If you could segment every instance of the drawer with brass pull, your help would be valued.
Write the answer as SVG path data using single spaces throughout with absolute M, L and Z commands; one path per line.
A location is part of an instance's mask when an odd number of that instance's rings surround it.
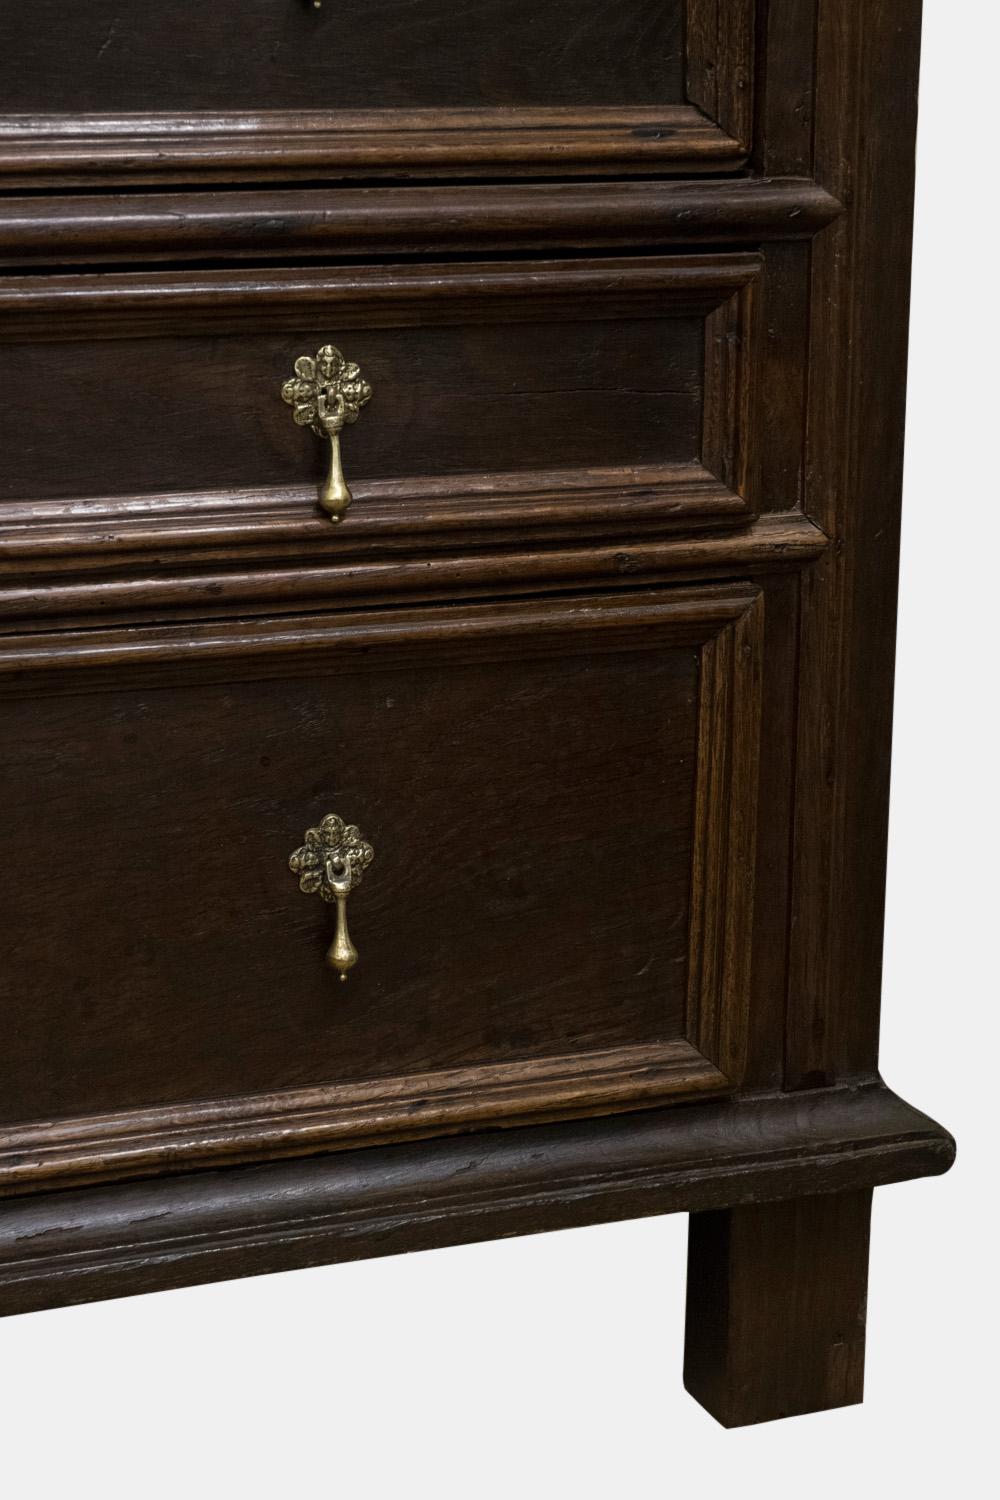
M 871 1188 L 949 1166 L 948 1134 L 891 1094 L 878 1077 L 878 1022 L 918 14 L 903 0 L 378 0 L 177 0 L 173 2 L 0 5 L 0 867 L 5 875 L 0 973 L 0 1315 L 130 1292 L 670 1211 L 691 1212 L 686 1385 L 730 1426 L 860 1400 Z
M 370 573 L 382 559 L 601 543 L 613 550 L 610 574 L 636 571 L 620 547 L 684 533 L 717 537 L 753 521 L 762 476 L 769 510 L 783 510 L 795 497 L 761 474 L 752 447 L 755 406 L 769 379 L 759 338 L 765 258 L 755 252 L 733 252 L 606 260 L 9 278 L 0 285 L 0 378 L 18 391 L 18 402 L 0 405 L 0 618 L 107 615 L 140 604 L 158 614 L 185 602 L 190 612 L 272 597 L 384 597 L 397 578 Z M 796 474 L 801 433 L 789 424 L 781 439 L 783 473 Z M 429 585 L 437 575 L 421 566 L 398 586 Z M 301 574 L 325 568 L 324 582 Z
M 4 761 L 10 792 L 0 843 L 3 868 L 19 872 L 4 906 L 15 937 L 0 995 L 0 1191 L 543 1119 L 622 1110 L 730 1091 L 738 1083 L 746 1041 L 763 608 L 755 587 L 725 586 L 156 629 L 10 637 L 0 647 Z

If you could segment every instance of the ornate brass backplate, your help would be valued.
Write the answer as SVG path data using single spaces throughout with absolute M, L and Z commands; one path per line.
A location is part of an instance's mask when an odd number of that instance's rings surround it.
M 344 426 L 357 422 L 362 407 L 371 399 L 372 388 L 362 377 L 358 365 L 347 361 L 333 344 L 321 346 L 315 356 L 302 355 L 294 361 L 295 376 L 284 383 L 281 390 L 282 398 L 293 407 L 293 418 L 298 425 L 310 427 L 319 437 L 329 439 L 330 459 L 328 473 L 319 493 L 319 505 L 334 523 L 341 522 L 353 498 L 344 477 L 340 449 L 340 433 Z
M 327 814 L 317 827 L 307 829 L 304 843 L 289 857 L 289 868 L 298 875 L 300 889 L 307 894 L 319 894 L 324 901 L 337 906 L 336 936 L 327 954 L 327 961 L 339 974 L 341 981 L 346 981 L 348 972 L 357 962 L 358 954 L 349 936 L 346 918 L 347 895 L 360 883 L 364 871 L 374 859 L 374 850 L 361 836 L 356 825 L 346 825 L 337 814 Z

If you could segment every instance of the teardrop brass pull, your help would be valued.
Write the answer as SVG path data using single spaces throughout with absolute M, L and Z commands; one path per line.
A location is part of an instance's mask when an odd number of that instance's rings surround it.
M 335 346 L 328 344 L 320 348 L 315 356 L 301 356 L 294 361 L 295 376 L 283 384 L 281 394 L 286 403 L 293 407 L 293 418 L 298 425 L 310 427 L 319 437 L 328 439 L 330 444 L 329 471 L 319 494 L 319 505 L 334 523 L 340 522 L 353 499 L 344 477 L 340 449 L 340 434 L 344 426 L 357 422 L 361 408 L 371 399 L 371 387 L 361 376 L 358 365 L 347 361 Z
M 306 830 L 304 844 L 289 857 L 289 868 L 298 875 L 300 889 L 307 894 L 319 894 L 325 902 L 337 905 L 337 923 L 335 939 L 328 951 L 327 962 L 338 971 L 341 981 L 346 981 L 348 972 L 357 962 L 358 954 L 349 936 L 346 915 L 347 896 L 360 882 L 364 871 L 374 859 L 373 847 L 363 840 L 356 825 L 346 825 L 336 814 L 328 814 L 317 827 Z

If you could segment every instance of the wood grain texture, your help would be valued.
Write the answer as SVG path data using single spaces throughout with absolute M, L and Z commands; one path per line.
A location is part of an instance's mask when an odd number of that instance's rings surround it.
M 322 1088 L 292 1090 L 178 1106 L 125 1110 L 37 1124 L 0 1126 L 0 1198 L 94 1182 L 164 1174 L 199 1167 L 306 1156 L 346 1147 L 452 1134 L 491 1126 L 587 1116 L 730 1092 L 730 1081 L 685 1039 L 580 1053 L 570 1056 L 444 1070 Z
M 861 1192 L 875 1185 L 946 1171 L 954 1155 L 947 1133 L 878 1084 L 860 1087 L 690 1105 L 661 1111 L 355 1151 L 283 1163 L 14 1199 L 0 1205 L 0 1313 L 14 1313 L 221 1279 L 669 1212 L 698 1212 L 831 1192 Z
M 23 509 L 23 501 L 67 499 L 69 517 L 108 515 L 109 502 L 121 495 L 125 519 L 157 504 L 135 499 L 164 493 L 170 525 L 190 490 L 275 489 L 296 476 L 317 485 L 325 462 L 323 445 L 292 421 L 279 393 L 297 355 L 334 335 L 364 368 L 376 395 L 344 445 L 352 484 L 375 481 L 375 496 L 391 500 L 359 523 L 373 543 L 370 520 L 381 514 L 399 536 L 391 512 L 426 495 L 445 514 L 466 490 L 501 490 L 504 504 L 489 517 L 481 500 L 478 513 L 486 528 L 511 522 L 522 539 L 536 527 L 559 536 L 598 519 L 607 496 L 617 501 L 586 535 L 617 534 L 623 518 L 644 533 L 653 525 L 748 514 L 741 496 L 756 323 L 749 286 L 760 271 L 757 255 L 736 253 L 636 260 L 247 272 L 11 278 L 0 289 L 0 366 L 19 387 L 18 405 L 0 408 L 0 440 L 6 453 L 0 496 L 17 508 L 27 544 L 41 516 Z M 122 402 L 148 415 L 135 442 L 121 443 Z M 69 380 L 75 396 L 54 415 L 53 392 Z M 302 520 L 314 518 L 315 497 L 305 490 Z M 447 522 L 453 545 L 461 504 Z M 511 513 L 521 489 L 524 510 Z M 622 517 L 630 492 L 637 503 Z
M 619 106 L 674 104 L 684 101 L 683 0 L 623 0 L 611 11 L 602 0 L 576 0 L 570 13 L 556 0 L 465 0 L 457 13 L 452 0 L 386 0 L 346 15 L 338 8 L 259 0 L 173 0 L 168 10 L 136 0 L 92 0 L 67 10 L 55 0 L 34 0 L 31 9 L 5 6 L 0 31 L 4 109 L 13 115 L 52 112 L 72 116 L 99 106 L 110 113 L 169 111 L 243 112 L 253 118 L 262 110 L 294 111 L 328 108 L 348 111 L 441 108 L 583 107 L 606 101 Z
M 804 568 L 822 554 L 828 539 L 802 515 L 774 515 L 723 531 L 695 530 L 664 540 L 647 535 L 663 528 L 659 520 L 647 526 L 645 502 L 628 486 L 617 505 L 609 501 L 590 522 L 551 524 L 542 544 L 526 549 L 517 533 L 526 512 L 470 506 L 468 512 L 398 511 L 396 528 L 377 529 L 376 547 L 347 544 L 351 516 L 334 542 L 328 522 L 314 516 L 306 495 L 284 496 L 292 504 L 265 510 L 254 495 L 200 497 L 211 503 L 187 513 L 110 511 L 101 531 L 99 510 L 51 527 L 0 523 L 0 634 L 23 632 L 29 620 L 76 627 L 118 622 L 223 617 L 248 607 L 287 613 L 346 604 L 352 607 L 482 596 L 528 594 L 538 589 L 567 592 L 586 586 L 615 589 L 728 575 L 746 577 Z M 601 531 L 617 531 L 623 539 L 609 545 L 583 539 Z M 776 692 L 788 691 L 787 671 L 774 684 Z M 467 514 L 468 533 L 454 523 Z M 662 505 L 669 516 L 676 495 Z M 792 743 L 787 729 L 781 746 Z
M 871 1189 L 779 1203 L 736 1207 L 691 1215 L 689 1239 L 687 1322 L 684 1373 L 686 1389 L 726 1427 L 736 1427 L 859 1403 L 863 1392 Z
M 919 34 L 919 7 L 902 0 L 880 0 L 877 5 L 823 0 L 819 7 L 816 169 L 821 181 L 849 198 L 848 211 L 814 246 L 810 342 L 812 362 L 808 410 L 806 509 L 834 540 L 825 560 L 803 580 L 800 716 L 793 876 L 795 892 L 787 1046 L 787 1083 L 793 1088 L 870 1072 L 877 1058 L 891 731 Z
M 250 332 L 188 333 L 179 314 L 172 333 L 151 345 L 147 338 L 75 340 L 68 321 L 60 341 L 0 344 L 0 379 L 18 384 L 18 404 L 0 414 L 0 444 L 5 452 L 0 501 L 116 495 L 130 497 L 174 487 L 180 491 L 281 486 L 298 481 L 312 488 L 311 511 L 328 456 L 313 432 L 296 425 L 280 394 L 297 358 L 335 337 L 368 378 L 375 395 L 343 440 L 344 461 L 352 483 L 492 472 L 643 467 L 677 468 L 698 462 L 705 391 L 702 319 L 684 316 L 605 320 L 599 303 L 584 318 L 398 329 L 344 326 L 332 287 L 328 305 L 313 307 L 310 330 L 281 326 Z M 120 444 L 122 407 L 119 390 L 131 411 L 149 413 L 135 442 Z M 75 398 L 54 417 L 53 394 L 61 380 L 71 383 Z
M 714 1060 L 734 1085 L 742 1081 L 751 1018 L 748 1006 L 749 993 L 759 759 L 764 601 L 760 594 L 740 618 L 705 645 L 700 657 L 694 863 L 691 878 L 692 908 L 689 930 L 688 1032 L 700 1051 Z
M 235 262 L 288 256 L 333 258 L 369 255 L 429 255 L 464 252 L 612 249 L 630 252 L 667 245 L 809 239 L 843 211 L 836 199 L 808 177 L 750 178 L 587 183 L 545 182 L 485 186 L 467 185 L 328 189 L 296 188 L 10 197 L 0 200 L 0 266 L 23 266 L 150 262 L 223 257 Z
M 332 650 L 345 668 L 364 662 L 374 646 L 392 650 L 391 661 L 402 666 L 431 645 L 439 662 L 461 662 L 473 650 L 484 660 L 520 655 L 527 659 L 561 654 L 569 637 L 585 652 L 641 648 L 652 626 L 668 627 L 671 645 L 702 644 L 720 629 L 739 620 L 757 599 L 757 590 L 746 584 L 726 584 L 553 599 L 535 598 L 476 606 L 454 602 L 448 606 L 324 615 L 305 614 L 292 619 L 263 617 L 151 627 L 139 631 L 109 629 L 6 637 L 0 647 L 0 678 L 11 692 L 35 690 L 55 691 L 62 680 L 75 681 L 75 672 L 111 669 L 107 679 L 90 678 L 87 687 L 143 681 L 144 670 L 194 664 L 202 682 L 218 663 L 225 675 L 239 659 L 241 677 L 260 681 L 274 675 L 304 675 L 315 660 L 329 658 Z
M 685 37 L 687 98 L 748 149 L 752 139 L 754 67 L 754 41 L 758 7 L 754 0 L 687 0 Z
M 630 596 L 293 620 L 245 625 L 75 635 L 8 640 L 4 756 L 11 796 L 2 837 L 4 864 L 23 871 L 7 911 L 18 936 L 0 1003 L 0 1049 L 5 1057 L 0 1187 L 256 1158 L 516 1120 L 626 1108 L 733 1087 L 715 1059 L 737 1066 L 733 1037 L 745 1034 L 760 671 L 760 599 L 756 591 L 732 586 Z M 329 911 L 300 895 L 286 862 L 305 825 L 338 808 L 374 841 L 380 866 L 351 904 L 352 933 L 365 959 L 345 991 L 335 990 L 322 956 L 331 936 Z M 87 871 L 52 900 L 48 865 L 33 863 L 41 803 Z M 693 809 L 699 759 L 721 758 L 711 792 Z M 707 903 L 688 937 L 692 877 Z M 717 956 L 686 978 L 688 946 Z
M 126 338 L 183 331 L 218 334 L 262 329 L 277 321 L 282 327 L 315 329 L 319 307 L 341 327 L 436 327 L 462 323 L 534 323 L 551 313 L 570 319 L 588 307 L 600 319 L 647 315 L 706 316 L 760 273 L 761 257 L 752 251 L 706 252 L 691 255 L 563 259 L 532 261 L 286 268 L 247 268 L 4 278 L 0 283 L 0 339 L 67 340 L 66 322 L 76 336 Z
M 589 178 L 670 173 L 693 175 L 740 171 L 746 161 L 746 149 L 693 105 L 687 104 L 622 108 L 599 103 L 583 108 L 401 109 L 390 111 L 264 111 L 249 115 L 217 114 L 25 115 L 0 118 L 0 178 L 19 189 L 177 184 L 325 182 L 334 185 L 343 180 L 429 181 L 441 178 Z
M 11 782 L 0 827 L 17 880 L 0 1027 L 2 1312 L 655 1212 L 693 1212 L 687 1380 L 727 1425 L 848 1403 L 861 1395 L 868 1194 L 875 1185 L 947 1169 L 954 1143 L 877 1081 L 877 1031 L 919 7 L 902 0 L 629 0 L 616 11 L 511 0 L 466 11 L 386 0 L 399 25 L 377 57 L 357 55 L 372 11 L 329 67 L 330 15 L 248 1 L 261 27 L 216 68 L 230 0 L 191 9 L 190 39 L 162 9 L 97 2 L 42 34 L 36 7 L 0 21 L 7 115 L 0 119 L 0 364 L 15 398 L 0 408 L 0 690 Z M 283 865 L 304 827 L 342 797 L 380 852 L 351 918 L 363 959 L 339 1011 L 316 986 L 328 932 Z M 344 445 L 356 506 L 336 532 L 313 511 L 321 451 L 276 398 L 293 356 L 331 337 L 364 365 L 377 396 Z M 133 51 L 143 25 L 163 52 L 150 93 Z M 61 881 L 38 854 L 52 825 L 75 862 Z M 338 100 L 326 97 L 339 66 L 352 72 Z
M 644 537 L 668 529 L 747 524 L 747 503 L 696 461 L 687 463 L 504 470 L 352 482 L 356 502 L 335 531 L 317 510 L 313 486 L 273 486 L 15 501 L 0 507 L 0 573 L 101 567 L 132 572 L 149 556 L 202 561 L 267 556 L 328 563 L 386 552 L 468 549 L 478 544 L 525 543 L 528 539 L 585 540 L 606 532 Z M 794 515 L 773 524 L 806 532 L 817 529 Z
M 50 17 L 55 0 L 39 0 L 31 14 L 8 9 L 0 22 L 0 69 L 6 113 L 0 125 L 0 173 L 28 185 L 214 180 L 434 176 L 451 173 L 475 176 L 732 171 L 745 161 L 752 117 L 754 0 L 626 0 L 612 12 L 599 0 L 581 0 L 570 14 L 553 0 L 476 0 L 456 15 L 450 0 L 432 0 L 417 6 L 394 0 L 354 17 L 347 28 L 330 9 L 260 0 L 211 7 L 188 0 L 166 12 L 102 0 Z M 234 27 L 243 39 L 239 50 L 231 46 Z

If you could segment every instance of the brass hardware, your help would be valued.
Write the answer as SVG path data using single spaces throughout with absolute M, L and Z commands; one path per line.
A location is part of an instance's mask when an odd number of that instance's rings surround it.
M 358 364 L 347 362 L 335 346 L 328 344 L 319 349 L 315 357 L 301 355 L 294 363 L 295 377 L 283 383 L 281 392 L 283 400 L 293 407 L 293 418 L 298 425 L 310 427 L 320 438 L 328 438 L 330 443 L 329 471 L 319 494 L 319 504 L 335 524 L 341 521 L 351 502 L 352 496 L 344 477 L 340 449 L 340 433 L 344 426 L 356 422 L 362 408 L 371 398 L 371 387 L 361 376 Z
M 346 981 L 348 972 L 357 962 L 358 954 L 349 936 L 346 918 L 346 903 L 348 895 L 360 882 L 364 871 L 374 859 L 373 847 L 363 840 L 356 825 L 346 825 L 336 814 L 328 814 L 317 826 L 306 831 L 304 844 L 289 857 L 289 868 L 299 876 L 299 888 L 306 894 L 319 893 L 323 900 L 337 906 L 336 937 L 327 954 L 327 962 L 338 971 L 342 982 Z

